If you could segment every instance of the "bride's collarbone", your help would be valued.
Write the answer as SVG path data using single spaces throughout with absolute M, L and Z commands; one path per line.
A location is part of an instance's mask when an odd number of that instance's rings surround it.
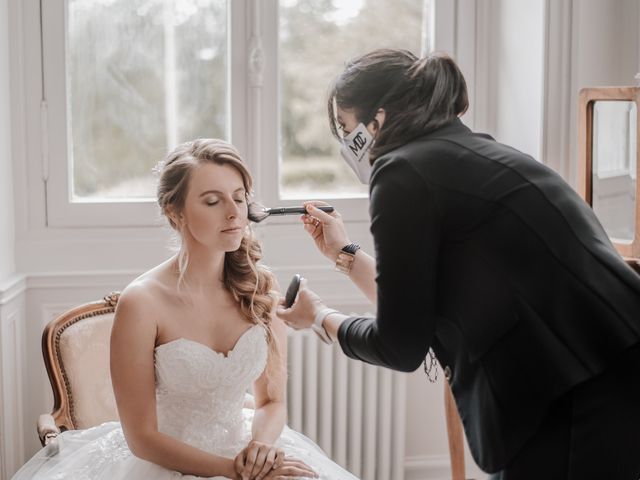
M 174 312 L 166 311 L 158 321 L 158 331 L 156 345 L 160 345 L 181 339 L 188 340 L 199 343 L 219 352 L 227 352 L 233 349 L 239 340 L 254 324 L 242 316 L 240 309 L 211 309 L 206 315 L 190 315 L 186 312 Z

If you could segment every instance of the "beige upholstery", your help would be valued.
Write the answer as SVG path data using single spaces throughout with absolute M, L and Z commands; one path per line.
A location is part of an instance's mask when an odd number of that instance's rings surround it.
M 109 363 L 109 343 L 111 327 L 113 322 L 113 312 L 90 317 L 77 322 L 67 328 L 59 338 L 59 353 L 61 362 L 66 372 L 67 387 L 72 396 L 71 413 L 73 424 L 76 429 L 83 429 L 100 424 L 104 422 L 118 419 L 117 411 L 111 381 Z

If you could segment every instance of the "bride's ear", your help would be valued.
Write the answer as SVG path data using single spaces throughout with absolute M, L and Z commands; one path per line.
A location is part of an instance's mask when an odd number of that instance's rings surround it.
M 183 217 L 182 213 L 178 212 L 177 211 L 173 206 L 169 206 L 166 210 L 166 215 L 176 227 L 181 228 L 183 225 Z

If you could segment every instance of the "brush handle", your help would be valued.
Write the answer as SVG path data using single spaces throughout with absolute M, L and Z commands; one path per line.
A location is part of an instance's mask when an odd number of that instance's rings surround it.
M 303 214 L 307 213 L 305 207 L 301 206 L 296 206 L 294 207 L 286 207 L 270 208 L 266 210 L 269 215 L 286 215 Z M 328 213 L 333 212 L 334 208 L 331 206 L 317 206 L 316 208 Z

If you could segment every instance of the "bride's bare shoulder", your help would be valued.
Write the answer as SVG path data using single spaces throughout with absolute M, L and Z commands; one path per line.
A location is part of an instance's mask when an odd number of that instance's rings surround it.
M 132 281 L 122 292 L 119 299 L 117 313 L 119 309 L 121 314 L 148 315 L 154 316 L 163 311 L 175 296 L 175 280 L 170 261 L 167 261 L 144 273 Z

